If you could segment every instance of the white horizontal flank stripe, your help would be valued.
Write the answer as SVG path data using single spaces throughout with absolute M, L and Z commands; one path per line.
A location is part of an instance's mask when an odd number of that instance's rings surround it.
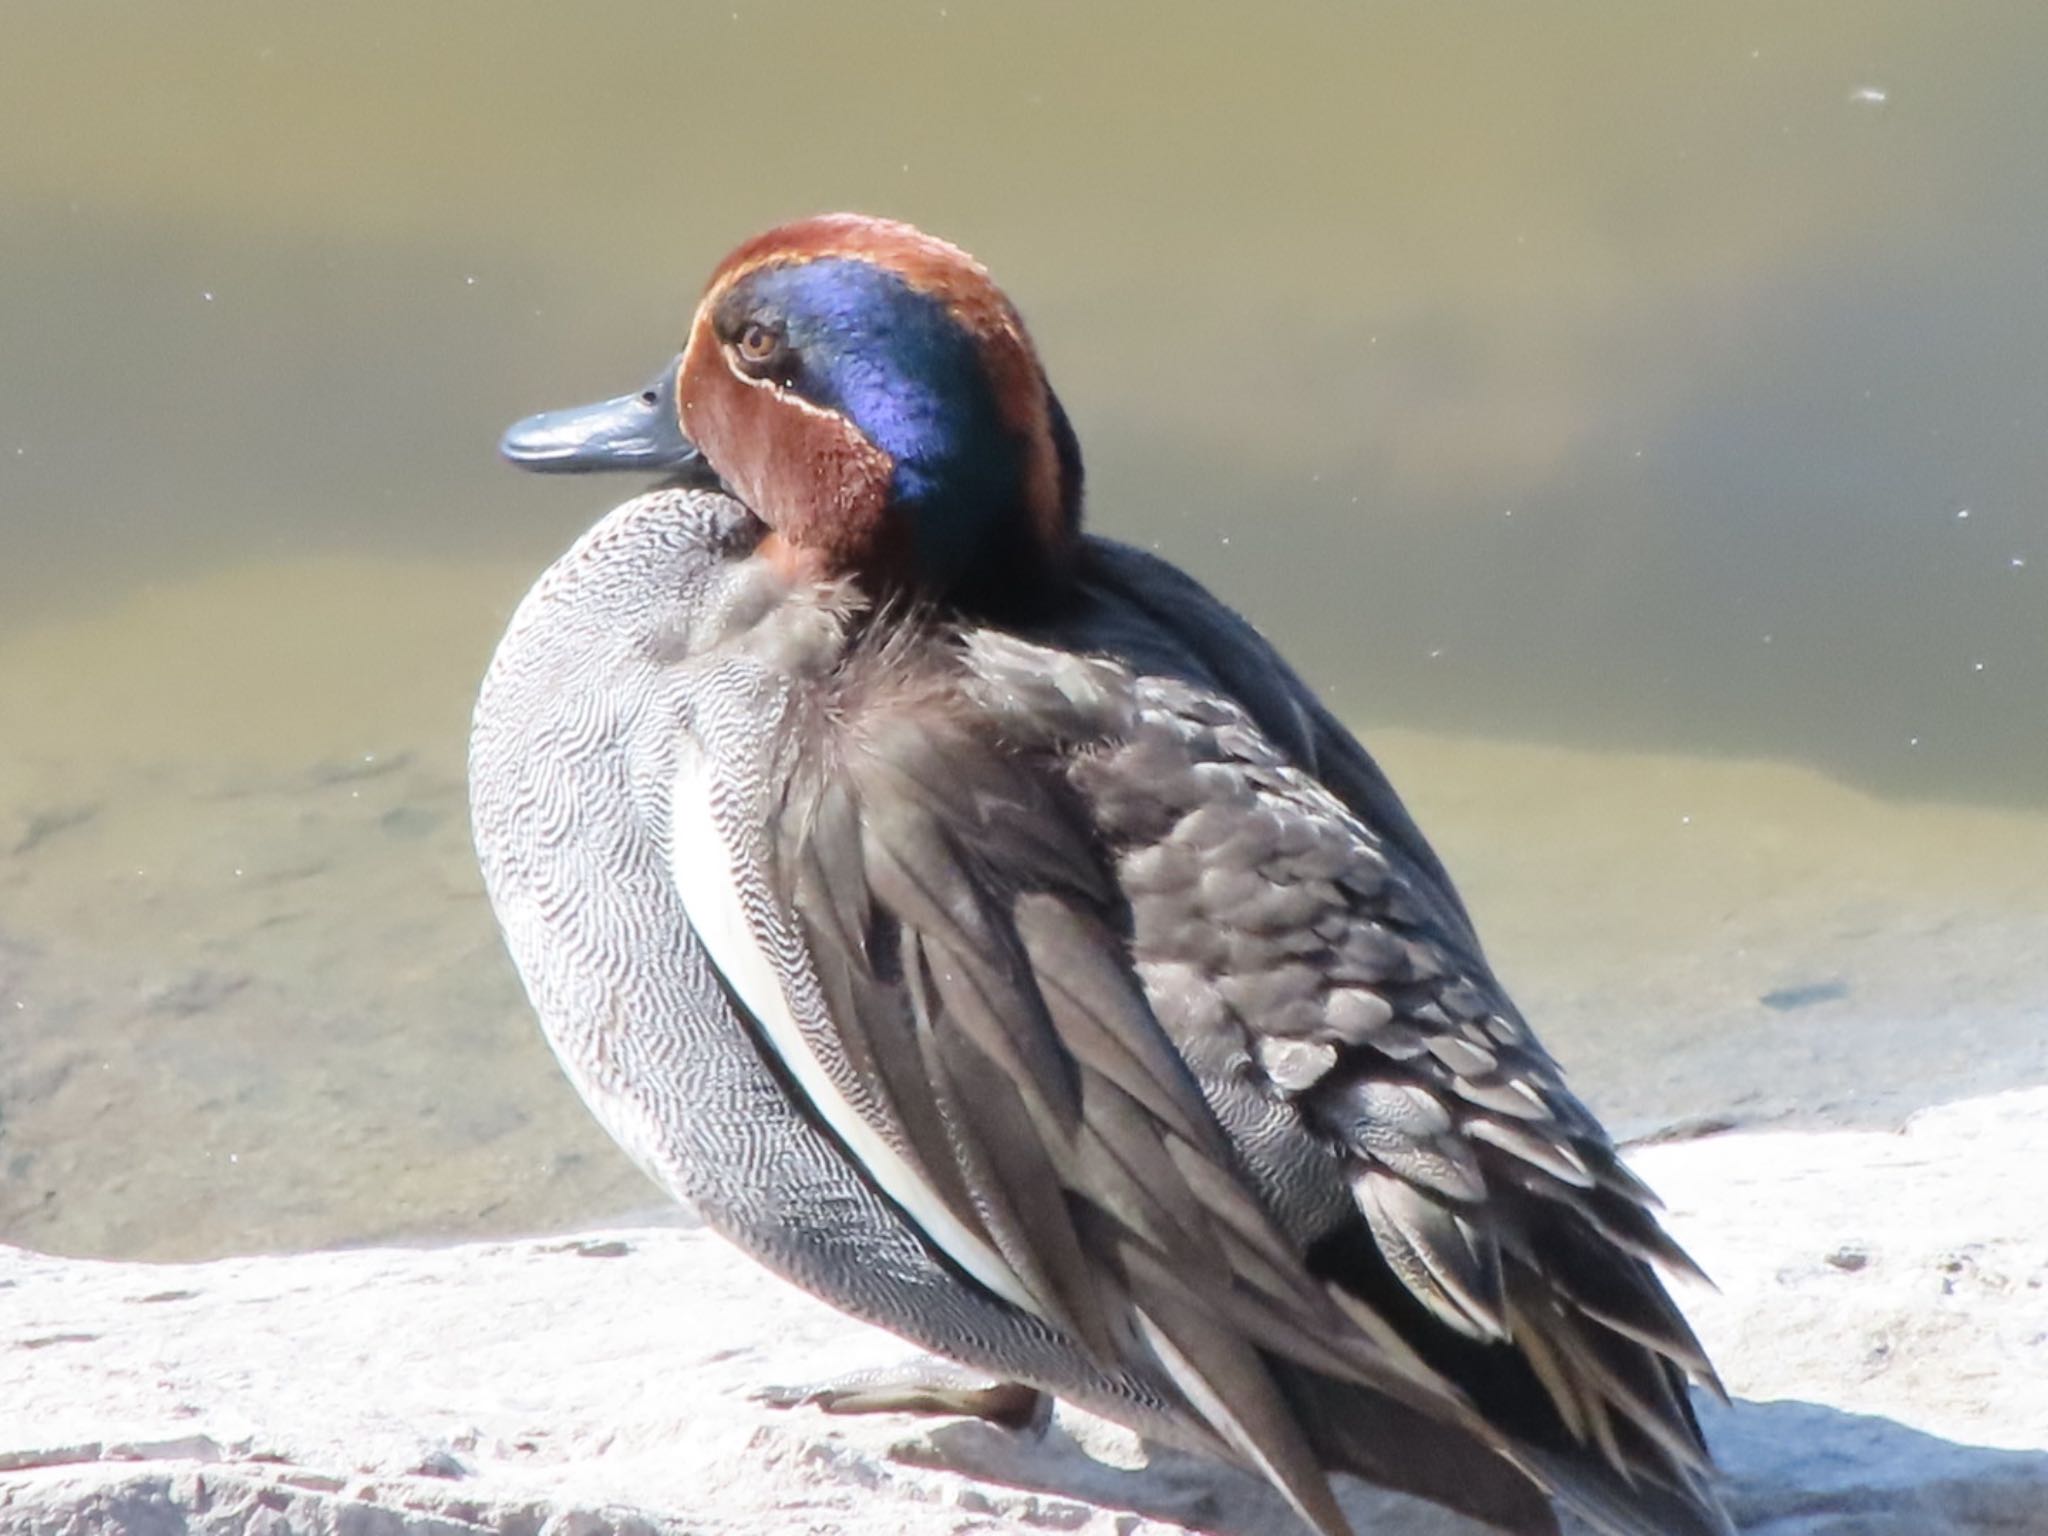
M 671 877 L 692 927 L 719 971 L 754 1018 L 802 1093 L 880 1188 L 903 1210 L 929 1243 L 997 1295 L 1034 1315 L 1039 1309 L 1013 1269 L 988 1242 L 954 1215 L 923 1175 L 862 1118 L 832 1080 L 798 1026 L 775 969 L 748 922 L 732 878 L 733 858 L 712 811 L 701 759 L 685 749 L 671 800 Z

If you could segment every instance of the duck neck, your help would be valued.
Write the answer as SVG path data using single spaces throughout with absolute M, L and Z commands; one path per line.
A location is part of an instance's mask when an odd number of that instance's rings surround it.
M 1027 622 L 1045 617 L 1065 602 L 1073 580 L 1080 539 L 1082 472 L 1077 440 L 1056 398 L 1046 389 L 1044 423 L 1028 437 L 1021 437 L 1006 423 L 977 423 L 984 430 L 955 439 L 942 462 L 954 469 L 964 459 L 978 459 L 982 468 L 975 473 L 934 475 L 917 459 L 898 460 L 894 511 L 911 585 L 964 614 L 1001 623 Z

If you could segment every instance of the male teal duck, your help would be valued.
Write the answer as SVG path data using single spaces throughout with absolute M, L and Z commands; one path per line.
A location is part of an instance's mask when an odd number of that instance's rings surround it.
M 745 243 L 715 271 L 680 356 L 642 394 L 529 419 L 506 435 L 506 456 L 536 470 L 641 469 L 667 481 L 603 518 L 543 576 L 511 621 L 478 700 L 471 761 L 474 831 L 493 907 L 556 1053 L 602 1123 L 649 1172 L 755 1258 L 840 1307 L 952 1359 L 1263 1474 L 1322 1536 L 1350 1531 L 1329 1479 L 1339 1471 L 1435 1500 L 1514 1533 L 1556 1533 L 1559 1503 L 1615 1536 L 1728 1533 L 1686 1387 L 1715 1377 L 1654 1270 L 1695 1271 L 1495 979 L 1450 880 L 1371 758 L 1247 623 L 1162 559 L 1083 532 L 1078 444 L 1015 309 L 965 252 L 905 225 L 843 214 L 792 223 Z

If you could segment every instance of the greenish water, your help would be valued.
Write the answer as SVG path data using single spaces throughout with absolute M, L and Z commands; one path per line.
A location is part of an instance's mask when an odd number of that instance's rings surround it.
M 523 481 L 491 460 L 496 432 L 517 414 L 629 388 L 675 346 L 704 272 L 736 240 L 774 219 L 844 205 L 915 219 L 970 246 L 1019 299 L 1085 442 L 1096 526 L 1165 549 L 1254 616 L 1376 741 L 1469 888 L 1509 980 L 1597 1105 L 1625 1127 L 1702 1114 L 1877 1118 L 2048 1068 L 2048 118 L 2048 12 L 2035 5 L 641 6 L 594 17 L 559 5 L 18 4 L 0 62 L 0 1160 L 0 1237 L 78 1251 L 170 1254 L 574 1222 L 653 1200 L 556 1082 L 478 898 L 462 828 L 461 749 L 473 679 L 523 583 L 604 504 L 606 486 Z

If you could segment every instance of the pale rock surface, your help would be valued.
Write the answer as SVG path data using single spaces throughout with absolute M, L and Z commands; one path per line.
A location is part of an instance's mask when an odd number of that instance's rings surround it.
M 719 1532 L 929 1536 L 1043 1532 L 1151 1536 L 1192 1529 L 1247 1536 L 1296 1528 L 1254 1480 L 1152 1448 L 1066 1409 L 1042 1439 L 963 1422 L 835 1418 L 759 1406 L 750 1391 L 901 1358 L 905 1347 L 791 1291 L 703 1232 L 653 1228 L 567 1239 L 234 1259 L 188 1266 L 96 1263 L 0 1249 L 0 1531 L 10 1536 L 175 1536 L 659 1536 Z M 1685 1297 L 1739 1402 L 1707 1416 L 1742 1530 L 1772 1536 L 1922 1536 L 2048 1531 L 2048 1090 L 2029 1090 L 1923 1112 L 1904 1131 L 1740 1134 L 1641 1149 L 1635 1163 L 1669 1198 L 1674 1226 L 1722 1288 Z M 1361 1529 L 1391 1536 L 1475 1536 L 1477 1528 L 1432 1509 L 1359 1490 L 1350 1503 Z

